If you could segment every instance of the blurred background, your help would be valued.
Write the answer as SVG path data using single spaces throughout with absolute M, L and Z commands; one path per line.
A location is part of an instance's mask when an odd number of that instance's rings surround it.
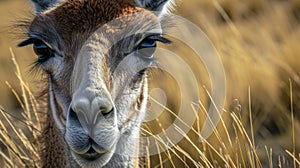
M 226 104 L 223 115 L 223 123 L 218 126 L 218 132 L 211 136 L 206 143 L 198 143 L 198 132 L 205 119 L 205 113 L 211 101 L 206 91 L 210 91 L 210 80 L 202 62 L 193 62 L 197 56 L 189 47 L 179 42 L 165 47 L 175 52 L 183 58 L 190 66 L 196 76 L 200 93 L 199 102 L 193 102 L 202 107 L 197 113 L 197 121 L 194 125 L 193 130 L 170 153 L 145 158 L 149 167 L 161 167 L 182 166 L 195 167 L 199 164 L 206 165 L 210 163 L 215 167 L 267 167 L 271 166 L 291 167 L 300 160 L 300 58 L 300 0 L 181 0 L 175 9 L 174 13 L 190 20 L 204 31 L 215 46 L 221 57 L 225 71 L 227 83 Z M 8 112 L 16 115 L 22 111 L 20 104 L 17 100 L 7 82 L 21 95 L 20 82 L 15 74 L 15 67 L 11 60 L 11 55 L 9 49 L 11 47 L 15 55 L 25 81 L 35 91 L 35 84 L 38 77 L 34 77 L 36 73 L 30 73 L 31 65 L 35 58 L 31 47 L 17 48 L 16 45 L 23 39 L 24 35 L 13 28 L 22 18 L 32 18 L 30 2 L 23 0 L 0 0 L 0 105 Z M 150 76 L 150 86 L 154 88 L 158 87 L 162 88 L 168 97 L 167 108 L 176 113 L 179 108 L 180 95 L 173 91 L 179 88 L 173 78 L 166 73 L 153 70 Z M 169 126 L 176 118 L 166 110 L 156 120 L 145 124 L 145 130 L 150 127 L 153 134 L 160 132 Z M 202 150 L 207 161 L 199 156 Z M 294 153 L 294 157 L 290 156 Z

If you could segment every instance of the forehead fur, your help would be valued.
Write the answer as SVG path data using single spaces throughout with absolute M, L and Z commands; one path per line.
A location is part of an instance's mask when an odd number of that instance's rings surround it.
M 132 0 L 69 0 L 47 13 L 47 10 L 45 15 L 48 15 L 54 19 L 58 25 L 60 25 L 62 30 L 71 31 L 85 31 L 88 29 L 92 29 L 101 24 L 108 22 L 113 19 L 118 17 L 121 15 L 128 14 L 132 13 L 136 11 L 135 4 Z
M 135 0 L 68 0 L 40 14 L 36 17 L 32 23 L 31 28 L 32 32 L 42 32 L 41 33 L 51 37 L 49 40 L 51 44 L 52 39 L 63 41 L 67 48 L 72 48 L 73 43 L 78 43 L 82 42 L 87 39 L 90 34 L 106 23 L 122 16 L 131 14 L 145 10 L 138 7 L 134 1 Z M 153 18 L 156 15 L 152 15 Z

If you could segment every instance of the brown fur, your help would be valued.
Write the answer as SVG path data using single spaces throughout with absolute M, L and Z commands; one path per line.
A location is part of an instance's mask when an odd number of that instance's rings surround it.
M 46 37 L 44 40 L 48 42 L 57 47 L 57 49 L 64 57 L 68 57 L 70 61 L 74 61 L 78 51 L 79 51 L 83 44 L 91 34 L 106 23 L 122 16 L 134 14 L 132 13 L 143 11 L 144 9 L 137 7 L 133 0 L 70 0 L 61 4 L 53 10 L 51 8 L 50 10 L 38 15 L 33 21 L 30 27 L 30 32 L 34 32 Z M 65 73 L 61 73 L 69 75 L 62 76 L 65 82 L 61 84 L 57 84 L 61 87 L 68 86 L 71 74 Z M 106 33 L 111 35 L 115 34 L 116 28 L 112 27 L 108 27 Z M 106 84 L 108 89 L 110 89 L 109 80 L 111 79 L 105 79 Z M 128 20 L 120 20 L 124 26 L 127 24 Z M 66 94 L 70 92 L 69 88 L 65 88 Z M 65 69 L 67 73 L 72 71 L 69 69 Z M 147 18 L 147 20 L 153 19 L 153 15 L 152 18 Z M 109 60 L 105 61 L 108 65 Z M 103 71 L 108 71 L 107 69 L 103 69 Z
M 46 123 L 46 127 L 44 128 L 43 135 L 45 135 L 41 138 L 43 138 L 44 148 L 41 155 L 43 167 L 48 168 L 52 167 L 50 168 L 66 167 L 68 166 L 66 158 L 68 158 L 68 156 L 66 156 L 66 152 L 64 150 L 65 146 L 67 146 L 64 141 L 63 137 L 60 132 L 56 127 L 50 114 L 51 113 L 48 113 Z M 61 157 L 61 156 L 65 156 L 66 157 Z M 59 143 L 56 142 L 61 142 Z
M 68 48 L 72 55 L 77 54 L 70 51 L 75 51 L 76 48 L 80 47 L 80 43 L 85 41 L 89 36 L 93 32 L 104 24 L 108 22 L 121 16 L 127 15 L 131 14 L 140 10 L 140 8 L 136 8 L 136 5 L 133 0 L 74 0 L 70 0 L 63 3 L 54 10 L 46 12 L 36 17 L 31 26 L 31 29 L 42 29 L 41 32 L 46 32 L 50 36 L 54 36 L 64 42 L 63 48 Z M 48 25 L 41 25 L 46 23 Z

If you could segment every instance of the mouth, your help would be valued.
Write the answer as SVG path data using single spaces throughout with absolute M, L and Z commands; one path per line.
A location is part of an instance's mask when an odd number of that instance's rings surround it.
M 97 153 L 93 148 L 94 147 L 90 147 L 90 148 L 86 153 L 82 154 L 77 154 L 78 156 L 88 161 L 94 161 L 101 157 L 101 156 L 105 154 L 105 152 L 101 153 Z
M 93 140 L 89 139 L 90 143 L 89 147 L 86 149 L 82 151 L 74 151 L 73 149 L 73 155 L 74 153 L 76 157 L 82 159 L 80 160 L 84 160 L 86 162 L 92 162 L 96 161 L 97 162 L 101 160 L 107 160 L 105 159 L 110 158 L 111 155 L 115 149 L 116 144 L 114 144 L 110 147 L 106 149 L 105 149 L 97 144 Z
M 76 162 L 82 167 L 101 167 L 107 164 L 112 157 L 114 153 L 115 149 L 115 147 L 112 148 L 114 149 L 102 151 L 98 151 L 98 150 L 91 146 L 90 147 L 85 153 L 80 153 L 73 151 L 71 153 L 73 156 Z

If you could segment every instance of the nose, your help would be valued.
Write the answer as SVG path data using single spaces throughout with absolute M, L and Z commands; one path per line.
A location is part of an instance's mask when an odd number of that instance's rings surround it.
M 91 100 L 84 96 L 81 96 L 74 99 L 71 104 L 71 110 L 72 110 L 78 115 L 83 115 L 86 121 L 89 125 L 93 125 L 97 122 L 97 118 L 103 116 L 108 116 L 108 115 L 113 113 L 114 111 L 114 107 L 112 101 L 107 97 L 96 97 Z
M 114 113 L 115 115 L 115 109 L 112 101 L 109 94 L 104 93 L 100 93 L 94 90 L 93 91 L 87 90 L 83 90 L 85 91 L 81 91 L 74 94 L 69 110 L 69 115 L 67 116 L 77 116 L 75 117 L 70 117 L 71 121 L 77 120 L 80 122 L 80 126 L 91 136 L 93 136 L 94 132 L 94 127 L 99 127 L 99 123 L 101 125 L 114 125 L 116 119 Z
M 71 104 L 68 111 L 66 119 L 66 132 L 65 137 L 72 150 L 80 154 L 88 153 L 91 148 L 95 149 L 98 153 L 102 153 L 106 151 L 111 148 L 112 144 L 114 144 L 114 140 L 117 129 L 117 117 L 113 102 L 108 92 L 100 92 L 99 90 L 91 89 L 86 89 L 82 90 L 75 92 L 72 98 Z M 107 138 L 107 135 L 112 135 Z M 106 137 L 105 139 L 102 137 Z
M 98 115 L 106 116 L 114 112 L 114 109 L 112 101 L 107 98 L 100 97 L 96 97 L 91 100 L 83 96 L 82 97 L 76 98 L 76 99 L 72 101 L 71 108 L 74 112 L 78 114 L 81 113 L 83 114 L 86 120 L 89 124 L 95 124 L 97 119 Z

